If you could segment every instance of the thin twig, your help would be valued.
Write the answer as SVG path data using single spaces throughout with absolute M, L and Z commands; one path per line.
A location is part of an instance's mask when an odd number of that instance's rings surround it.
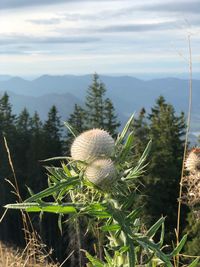
M 74 249 L 61 264 L 59 267 L 62 267 L 69 258 L 73 255 L 74 251 Z
M 9 209 L 5 209 L 4 213 L 3 214 L 0 219 L 0 224 L 2 222 L 8 210 Z
M 185 254 L 180 254 L 178 255 L 183 257 L 190 258 L 200 258 L 200 256 L 199 256 L 195 255 L 197 256 L 193 255 L 193 256 Z

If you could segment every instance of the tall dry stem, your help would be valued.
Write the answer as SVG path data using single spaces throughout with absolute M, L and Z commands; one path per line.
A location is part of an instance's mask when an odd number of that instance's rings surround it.
M 180 238 L 180 228 L 181 208 L 181 202 L 183 187 L 184 169 L 185 171 L 184 164 L 186 159 L 188 143 L 189 132 L 190 130 L 191 118 L 192 98 L 192 58 L 191 39 L 191 35 L 188 35 L 188 46 L 189 58 L 188 62 L 189 66 L 189 99 L 188 110 L 187 123 L 185 139 L 184 147 L 184 151 L 182 165 L 181 175 L 179 193 L 178 205 L 177 218 L 177 226 L 175 231 L 176 233 L 176 237 L 177 245 L 178 245 Z M 177 255 L 176 260 L 177 261 L 174 261 L 176 267 L 180 266 L 179 265 L 179 261 L 180 255 Z
M 43 244 L 42 245 L 42 241 L 35 231 L 31 221 L 31 219 L 28 213 L 21 210 L 23 227 L 24 234 L 26 245 L 26 249 L 25 247 L 24 254 L 26 251 L 26 261 L 27 261 L 24 266 L 29 266 L 30 263 L 31 265 L 30 266 L 37 266 L 38 259 L 38 255 L 39 257 L 43 256 L 45 258 L 49 258 L 53 264 L 53 260 L 51 257 L 50 253 L 47 252 Z M 4 135 L 4 143 L 8 157 L 8 161 L 14 178 L 14 182 L 13 184 L 10 180 L 8 181 L 14 189 L 14 192 L 18 199 L 18 202 L 23 202 L 22 198 L 21 197 L 19 188 L 15 171 L 10 151 L 6 137 Z M 1 219 L 2 221 L 6 214 L 7 210 L 6 209 Z

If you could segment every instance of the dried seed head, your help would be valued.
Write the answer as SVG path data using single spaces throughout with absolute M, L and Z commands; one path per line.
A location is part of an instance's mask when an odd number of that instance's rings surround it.
M 74 160 L 79 160 L 84 161 L 93 160 L 100 157 L 110 157 L 114 149 L 114 141 L 110 134 L 104 130 L 100 129 L 93 129 L 84 132 L 77 137 L 74 141 L 71 147 L 71 155 Z
M 200 148 L 193 148 L 190 152 L 186 160 L 185 164 L 186 170 L 190 171 L 191 172 L 200 172 Z
M 183 180 L 183 186 L 184 192 L 182 198 L 182 202 L 188 205 L 189 206 L 193 206 L 200 203 L 200 172 L 196 173 L 192 173 L 189 175 L 184 177 Z
M 85 174 L 87 179 L 94 184 L 98 186 L 103 189 L 105 189 L 109 188 L 116 178 L 116 170 L 114 165 L 111 159 L 99 159 L 94 161 L 89 165 L 87 166 Z

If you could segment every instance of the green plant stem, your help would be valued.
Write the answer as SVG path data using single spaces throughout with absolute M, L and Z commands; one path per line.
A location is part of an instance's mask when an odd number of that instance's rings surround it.
M 124 245 L 129 247 L 129 249 L 127 253 L 128 255 L 128 267 L 135 267 L 135 248 L 133 242 L 133 240 L 128 236 L 130 235 L 131 237 L 132 233 L 132 232 L 129 226 L 125 224 L 124 217 L 125 219 L 125 214 L 123 214 L 123 212 L 120 208 L 119 204 L 118 204 L 117 200 L 112 200 L 114 199 L 108 200 L 107 198 L 109 205 L 109 207 L 108 207 L 111 212 L 113 216 L 113 219 L 120 225 L 121 229 L 124 234 L 125 238 L 125 243 Z
M 99 229 L 99 223 L 96 224 L 96 230 L 97 236 L 98 248 L 99 258 L 102 262 L 103 258 L 102 245 L 102 235 Z
M 82 263 L 81 248 L 81 241 L 80 228 L 79 221 L 77 217 L 75 220 L 75 227 L 77 238 L 78 250 L 79 266 L 80 267 L 82 267 Z

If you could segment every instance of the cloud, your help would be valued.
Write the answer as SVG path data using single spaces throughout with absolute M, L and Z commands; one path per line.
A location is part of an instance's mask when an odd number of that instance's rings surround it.
M 139 24 L 134 24 L 116 25 L 108 26 L 97 30 L 97 31 L 106 33 L 129 32 L 138 32 L 153 31 L 164 30 L 174 28 L 174 25 L 175 21 L 170 22 L 153 23 Z
M 109 19 L 117 17 L 120 15 L 121 15 L 122 10 L 115 10 L 110 9 L 106 10 L 96 10 L 89 13 L 90 12 L 84 13 L 79 13 L 75 12 L 69 13 L 64 13 L 63 16 L 65 19 L 73 21 L 82 20 L 94 20 L 92 21 L 100 20 Z M 122 0 L 115 0 L 119 2 Z M 110 1 L 114 1 L 114 0 L 110 0 Z M 127 11 L 126 14 L 127 16 Z M 127 10 L 128 12 L 128 9 Z
M 38 5 L 55 4 L 55 0 L 1 0 L 0 5 L 0 9 L 7 9 L 18 8 L 32 6 Z M 56 3 L 62 3 L 67 2 L 64 0 L 56 0 Z
M 64 3 L 65 4 L 69 2 L 79 2 L 88 1 L 86 2 L 92 1 L 96 1 L 98 2 L 100 0 L 1 0 L 0 3 L 0 9 L 10 9 L 26 7 L 35 6 L 56 5 L 60 3 Z M 113 1 L 111 2 L 118 1 L 122 1 L 120 0 L 102 0 L 105 1 Z
M 78 37 L 74 36 L 76 37 L 54 37 L 40 38 L 36 38 L 35 41 L 37 43 L 52 43 L 50 44 L 57 43 L 80 43 L 91 43 L 100 41 L 100 39 L 98 38 L 89 37 L 89 36 Z M 33 42 L 32 39 L 31 42 Z
M 34 46 L 28 45 L 18 45 L 16 44 L 12 45 L 11 46 L 9 42 L 8 44 L 2 43 L 0 47 L 0 54 L 3 55 L 23 55 L 33 53 L 31 52 L 35 50 Z M 45 54 L 45 51 L 44 52 Z
M 100 41 L 100 38 L 95 38 L 87 36 L 83 36 L 77 37 L 79 36 L 63 37 L 47 37 L 43 38 L 39 37 L 33 37 L 21 35 L 17 35 L 13 36 L 1 36 L 0 39 L 0 45 L 4 45 L 21 44 L 62 44 L 60 43 L 67 44 L 76 44 L 91 43 Z
M 0 55 L 20 55 L 24 54 L 24 52 L 17 50 L 0 50 Z
M 112 13 L 111 11 L 106 11 L 102 12 L 97 12 L 92 14 L 90 13 L 84 13 L 86 14 L 73 12 L 69 13 L 63 13 L 60 17 L 56 17 L 41 19 L 31 19 L 25 21 L 38 25 L 49 25 L 58 24 L 65 21 L 78 21 L 82 20 L 87 21 L 91 21 L 103 20 L 111 17 Z
M 153 0 L 151 4 L 148 2 L 143 3 L 142 1 L 136 4 L 131 2 L 129 8 L 125 7 L 116 9 L 109 12 L 108 14 L 104 13 L 104 15 L 109 15 L 109 17 L 113 18 L 117 18 L 119 19 L 121 17 L 126 18 L 131 16 L 136 18 L 138 17 L 138 13 L 142 14 L 142 16 L 148 17 L 149 15 L 152 16 L 152 13 L 156 12 L 157 13 L 163 13 L 158 15 L 163 16 L 163 14 L 171 16 L 171 12 L 174 15 L 178 13 L 180 15 L 186 15 L 186 14 L 190 16 L 190 20 L 194 16 L 199 14 L 200 12 L 200 4 L 199 0 L 194 0 L 188 1 L 180 0 L 176 2 L 171 0 L 165 2 L 165 3 L 160 0 L 159 2 L 153 3 Z
M 175 1 L 167 3 L 158 4 L 144 5 L 138 9 L 145 11 L 154 11 L 165 12 L 169 12 L 182 13 L 182 12 L 198 14 L 200 11 L 200 4 L 199 0 L 198 1 L 194 1 L 190 0 L 191 1 L 180 1 L 182 2 Z
M 34 19 L 26 20 L 29 22 L 33 24 L 40 25 L 50 25 L 59 24 L 62 20 L 59 18 L 51 18 L 47 19 Z

